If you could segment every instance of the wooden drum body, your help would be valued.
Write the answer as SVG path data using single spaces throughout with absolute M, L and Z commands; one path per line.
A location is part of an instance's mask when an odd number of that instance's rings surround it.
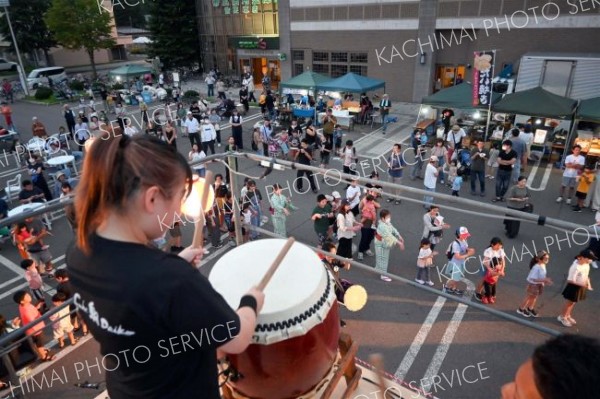
M 292 247 L 265 290 L 265 303 L 258 319 L 252 345 L 243 353 L 238 355 L 228 355 L 230 366 L 242 376 L 226 383 L 232 390 L 246 397 L 256 399 L 288 399 L 297 397 L 311 391 L 328 373 L 336 359 L 340 325 L 333 278 L 323 267 L 317 255 L 309 248 L 296 242 Z M 214 267 L 209 278 L 210 282 L 233 308 L 237 308 L 240 299 L 250 288 L 258 283 L 285 243 L 284 239 L 268 239 L 248 243 L 224 255 Z

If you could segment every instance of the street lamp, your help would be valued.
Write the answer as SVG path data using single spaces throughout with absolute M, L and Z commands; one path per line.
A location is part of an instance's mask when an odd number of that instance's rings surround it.
M 24 76 L 24 72 L 23 65 L 17 43 L 11 23 L 8 10 L 9 5 L 9 0 L 0 0 L 0 6 L 4 8 L 10 32 L 12 37 L 13 43 L 17 57 L 18 61 L 18 70 L 19 76 L 23 90 L 25 95 L 29 95 L 29 92 L 26 80 Z

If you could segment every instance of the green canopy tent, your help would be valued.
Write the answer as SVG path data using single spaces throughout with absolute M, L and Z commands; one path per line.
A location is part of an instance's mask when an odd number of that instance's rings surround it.
M 500 101 L 491 107 L 496 112 L 553 118 L 560 119 L 571 119 L 577 106 L 577 101 L 572 99 L 554 94 L 539 87 L 507 95 Z
M 331 78 L 321 74 L 310 71 L 305 72 L 296 76 L 284 82 L 279 83 L 281 88 L 298 89 L 305 89 L 311 91 L 315 91 L 319 84 L 326 82 L 331 80 Z
M 110 71 L 108 75 L 112 77 L 116 77 L 118 76 L 123 77 L 126 79 L 130 77 L 135 77 L 150 73 L 152 73 L 152 69 L 150 68 L 138 65 L 128 65 L 119 67 Z
M 587 99 L 581 101 L 576 113 L 576 119 L 600 123 L 600 96 L 595 98 Z
M 427 96 L 422 99 L 422 105 L 428 105 L 437 108 L 447 108 L 470 109 L 478 108 L 482 109 L 486 109 L 489 107 L 484 105 L 477 106 L 473 106 L 472 101 L 473 93 L 473 88 L 472 83 L 464 82 L 454 86 L 440 90 L 434 94 Z M 492 104 L 498 102 L 502 96 L 500 93 L 492 92 Z
M 374 90 L 383 87 L 385 90 L 385 81 L 355 74 L 350 72 L 338 78 L 327 81 L 318 85 L 318 90 L 329 91 L 338 91 L 356 93 L 360 93 Z

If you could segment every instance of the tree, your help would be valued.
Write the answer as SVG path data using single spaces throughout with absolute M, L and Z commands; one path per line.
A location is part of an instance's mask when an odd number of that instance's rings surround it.
M 45 20 L 48 27 L 53 33 L 58 43 L 68 49 L 77 50 L 82 49 L 86 51 L 89 57 L 92 68 L 94 79 L 97 75 L 94 54 L 95 50 L 105 49 L 109 49 L 115 46 L 116 42 L 112 37 L 111 33 L 112 23 L 112 17 L 107 11 L 99 8 L 96 1 L 84 0 L 53 0 L 52 5 L 45 16 Z
M 28 0 L 26 1 L 12 1 L 8 10 L 16 40 L 20 51 L 27 53 L 31 53 L 39 49 L 43 51 L 47 62 L 49 65 L 49 50 L 57 44 L 47 26 L 43 18 L 50 6 L 51 0 Z M 10 43 L 10 47 L 11 51 L 15 51 L 6 17 L 4 14 L 0 19 L 0 32 Z
M 193 67 L 200 63 L 200 47 L 196 15 L 195 0 L 180 0 L 176 1 L 157 1 L 150 3 L 150 14 L 149 29 L 152 34 L 153 43 L 149 44 L 149 56 L 154 57 L 158 56 L 166 69 L 177 67 Z

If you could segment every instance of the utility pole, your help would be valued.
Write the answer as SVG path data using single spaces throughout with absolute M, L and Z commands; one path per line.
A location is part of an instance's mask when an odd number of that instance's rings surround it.
M 19 76 L 23 90 L 25 95 L 29 95 L 29 92 L 26 80 L 24 74 L 23 62 L 22 62 L 18 45 L 14 33 L 10 19 L 8 9 L 10 5 L 8 0 L 0 0 L 0 6 L 4 7 L 4 12 L 5 12 L 9 28 L 11 34 L 17 57 L 18 61 L 18 70 Z

